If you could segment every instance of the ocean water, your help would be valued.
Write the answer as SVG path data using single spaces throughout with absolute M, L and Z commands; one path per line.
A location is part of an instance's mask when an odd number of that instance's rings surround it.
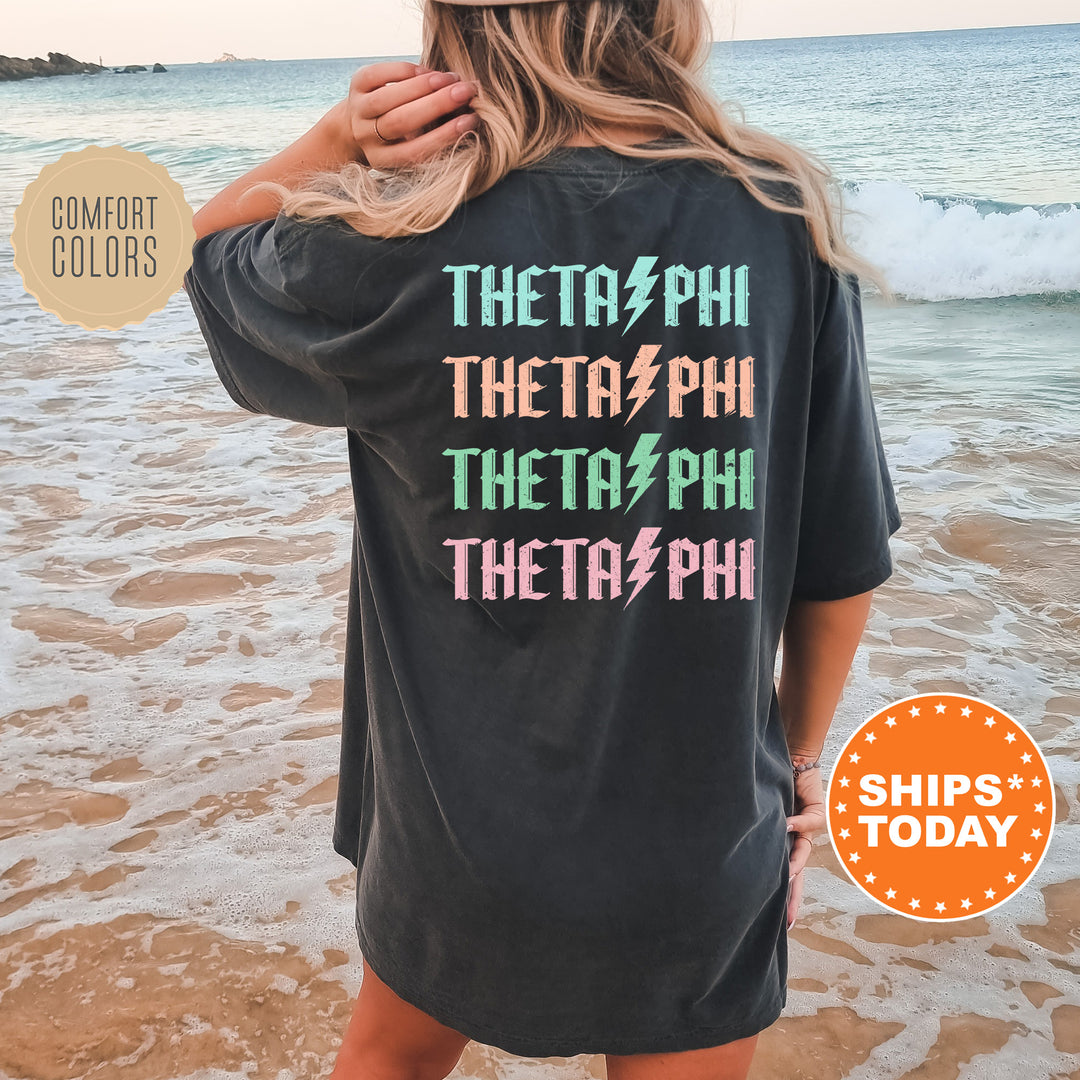
M 80 76 L 0 84 L 0 382 L 5 417 L 0 442 L 0 762 L 0 1002 L 28 1031 L 21 1057 L 0 1055 L 0 1075 L 90 1075 L 119 1061 L 128 1076 L 298 1076 L 331 1051 L 359 978 L 351 908 L 352 869 L 330 850 L 352 511 L 343 436 L 238 411 L 216 379 L 184 293 L 139 326 L 90 333 L 40 311 L 11 264 L 13 209 L 40 169 L 69 149 L 118 143 L 166 165 L 194 207 L 309 128 L 344 92 L 362 57 L 334 60 L 173 65 L 166 74 Z M 818 1012 L 842 1004 L 855 1010 L 860 1031 L 877 1033 L 868 1057 L 829 1060 L 853 1080 L 893 1080 L 926 1060 L 945 1011 L 982 1018 L 974 1036 L 980 1080 L 1050 1077 L 1080 1067 L 1055 1008 L 1080 1008 L 1071 954 L 1080 918 L 1077 854 L 1080 823 L 1080 177 L 1080 24 L 968 31 L 716 44 L 709 73 L 716 91 L 754 123 L 820 155 L 844 181 L 849 239 L 884 269 L 900 298 L 891 306 L 866 291 L 866 341 L 878 414 L 905 524 L 892 540 L 896 573 L 881 589 L 825 754 L 828 761 L 861 719 L 890 700 L 935 690 L 968 692 L 1006 710 L 1034 734 L 1055 776 L 1057 831 L 1034 880 L 1008 905 L 942 939 L 913 921 L 897 940 L 818 844 L 792 946 L 789 1010 L 837 1056 L 837 1019 Z M 589 1062 L 527 1067 L 476 1051 L 460 1067 L 460 1076 L 562 1077 L 595 1075 Z M 179 918 L 206 961 L 185 973 L 148 942 Z M 210 1022 L 179 990 L 211 981 L 243 987 Z M 102 1014 L 128 1015 L 139 1038 L 92 1050 Z M 253 995 L 280 1034 L 271 1050 L 250 1017 Z M 43 1003 L 65 1017 L 63 1038 L 35 1020 Z M 154 1057 L 179 1030 L 171 1073 Z M 107 971 L 87 989 L 84 971 Z

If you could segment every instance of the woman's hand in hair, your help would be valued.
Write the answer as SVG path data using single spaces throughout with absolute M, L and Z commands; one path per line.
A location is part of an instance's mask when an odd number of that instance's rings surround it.
M 478 117 L 468 109 L 477 89 L 474 83 L 462 81 L 456 73 L 433 71 L 425 66 L 405 61 L 385 61 L 363 66 L 353 75 L 347 100 L 343 103 L 345 136 L 354 146 L 356 159 L 374 168 L 389 169 L 424 160 L 450 145 L 478 123 Z
M 266 162 L 255 167 L 214 196 L 193 217 L 197 238 L 220 229 L 276 217 L 280 210 L 281 194 L 274 187 L 292 188 L 313 170 L 337 171 L 345 164 L 359 160 L 375 168 L 391 169 L 425 159 L 454 142 L 479 121 L 468 106 L 477 88 L 446 73 L 438 73 L 411 62 L 389 61 L 372 64 L 359 69 L 352 78 L 348 97 L 333 105 L 312 128 Z M 390 143 L 383 142 L 374 131 L 377 118 L 380 132 Z M 460 99 L 452 90 L 464 86 L 467 92 Z M 266 182 L 270 188 L 257 187 Z

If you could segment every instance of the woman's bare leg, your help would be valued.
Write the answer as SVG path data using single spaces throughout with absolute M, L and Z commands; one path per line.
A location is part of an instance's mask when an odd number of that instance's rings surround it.
M 681 1052 L 633 1055 L 606 1055 L 608 1080 L 745 1080 L 755 1052 L 759 1036 L 755 1035 L 715 1047 Z
M 376 976 L 365 960 L 361 988 L 335 1067 L 328 1080 L 442 1080 L 454 1069 L 469 1039 L 460 1033 L 442 1024 L 400 998 Z

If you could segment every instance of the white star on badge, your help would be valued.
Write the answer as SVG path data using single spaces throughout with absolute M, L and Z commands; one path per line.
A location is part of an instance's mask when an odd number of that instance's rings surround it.
M 1015 734 L 1016 733 L 1009 731 L 1005 737 L 1005 741 L 1012 743 L 1016 738 Z
M 1042 813 L 1046 810 L 1044 804 L 1040 802 L 1040 803 L 1035 804 L 1034 809 L 1037 812 Z
M 868 742 L 873 743 L 876 738 L 875 734 L 871 731 L 867 732 L 865 737 Z
M 1005 880 L 1009 883 L 1013 883 L 1016 879 L 1016 875 L 1010 872 L 1005 876 Z
M 909 902 L 909 906 L 914 909 L 919 907 L 920 902 L 917 898 L 912 898 Z
M 1032 830 L 1031 837 L 1035 839 L 1041 838 L 1041 830 L 1037 828 Z
M 895 717 L 890 716 L 885 720 L 886 725 L 891 727 L 895 726 L 896 722 Z
M 1025 851 L 1021 856 L 1022 861 L 1026 863 L 1030 862 L 1032 858 L 1031 854 Z
M 858 763 L 860 757 L 856 751 L 849 756 L 849 760 L 854 763 Z
M 919 708 L 914 706 L 909 709 L 909 714 L 913 717 L 918 716 L 920 712 Z
M 970 899 L 966 898 L 961 901 L 961 907 L 965 909 L 970 908 L 971 904 Z
M 935 707 L 936 713 L 941 714 L 945 713 L 946 709 L 945 705 L 939 702 Z
M 1030 763 L 1031 759 L 1031 753 L 1024 753 L 1021 758 L 1022 762 L 1026 763 Z
M 868 883 L 872 884 L 876 880 L 876 876 L 871 872 L 866 875 L 864 880 Z
M 993 899 L 996 895 L 993 889 L 987 889 L 984 894 L 987 899 Z
M 860 856 L 857 852 L 853 852 L 850 856 L 850 861 L 856 863 L 860 860 Z
M 838 803 L 836 806 L 836 810 L 839 814 L 846 811 L 846 803 Z
M 996 722 L 992 716 L 987 716 L 985 720 L 985 726 L 991 727 L 995 725 Z
M 1041 777 L 1036 776 L 1031 779 L 1031 783 L 1032 787 L 1040 787 L 1042 782 Z
M 966 717 L 970 716 L 972 710 L 966 705 L 961 711 L 962 716 Z
M 939 912 L 943 912 L 945 910 L 945 906 L 944 902 L 939 901 L 935 906 L 935 910 Z
M 842 787 L 847 787 L 850 783 L 850 779 L 846 777 L 841 777 L 839 782 Z
M 839 831 L 839 837 L 843 839 L 847 839 L 850 834 L 848 829 L 845 828 Z
M 891 899 L 895 898 L 897 892 L 891 888 L 886 891 L 886 898 Z

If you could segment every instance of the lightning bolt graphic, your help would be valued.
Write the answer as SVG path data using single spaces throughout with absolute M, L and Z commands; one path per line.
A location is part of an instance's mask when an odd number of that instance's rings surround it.
M 641 433 L 628 460 L 628 465 L 634 468 L 634 473 L 628 482 L 628 487 L 635 489 L 633 496 L 625 508 L 624 513 L 630 509 L 654 481 L 651 472 L 661 455 L 652 452 L 660 437 L 659 433 Z
M 632 294 L 625 304 L 625 308 L 633 312 L 632 316 L 624 327 L 623 334 L 635 323 L 640 316 L 652 303 L 650 296 L 653 286 L 660 276 L 649 274 L 659 257 L 638 256 L 632 269 L 625 281 L 625 285 L 633 289 Z
M 659 527 L 640 527 L 627 558 L 635 564 L 632 571 L 627 575 L 627 580 L 635 583 L 635 587 L 624 605 L 624 610 L 656 572 L 649 569 L 654 561 L 660 549 L 651 546 L 661 530 Z
M 641 345 L 627 375 L 635 381 L 626 396 L 636 404 L 623 423 L 628 423 L 645 403 L 655 392 L 651 387 L 657 373 L 662 365 L 652 363 L 662 346 L 656 345 Z

